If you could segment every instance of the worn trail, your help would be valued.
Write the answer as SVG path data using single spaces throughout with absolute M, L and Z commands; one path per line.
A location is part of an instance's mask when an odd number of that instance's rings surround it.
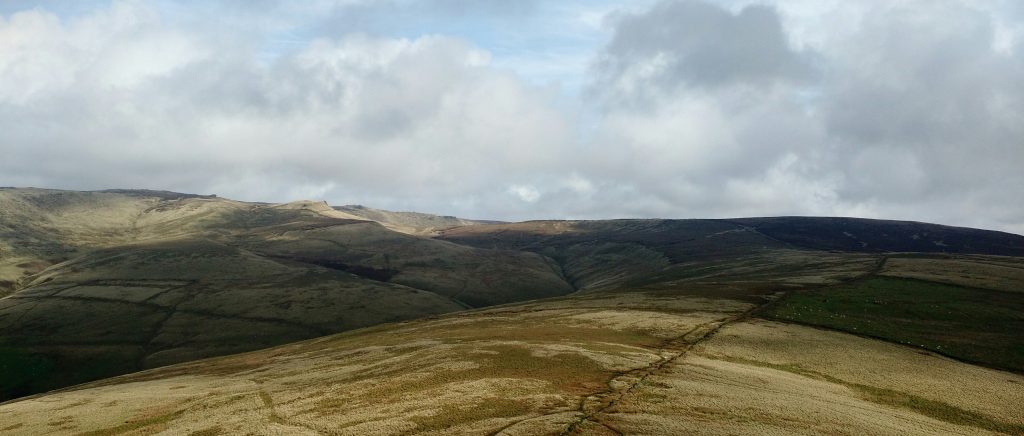
M 623 435 L 621 431 L 602 421 L 601 415 L 610 412 L 624 398 L 640 388 L 644 381 L 651 376 L 661 372 L 688 353 L 695 346 L 709 339 L 722 328 L 730 324 L 747 319 L 764 304 L 751 308 L 739 314 L 716 321 L 700 325 L 680 336 L 667 341 L 659 348 L 662 358 L 653 364 L 619 374 L 608 381 L 608 389 L 597 394 L 588 396 L 581 402 L 580 409 L 581 416 L 565 428 L 561 434 L 566 435 L 578 434 L 584 424 L 591 422 L 601 426 L 617 435 Z

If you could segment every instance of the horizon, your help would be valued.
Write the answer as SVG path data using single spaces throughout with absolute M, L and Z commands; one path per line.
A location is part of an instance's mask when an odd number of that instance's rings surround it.
M 742 219 L 771 218 L 830 218 L 913 223 L 972 229 L 1004 233 L 1019 236 L 1024 236 L 1024 234 L 996 229 L 955 225 L 938 222 L 914 220 L 897 218 L 832 215 L 769 215 L 747 216 L 709 217 L 636 217 L 622 216 L 602 218 L 541 218 L 521 220 L 453 215 L 440 211 L 397 210 L 387 209 L 361 203 L 336 204 L 324 199 L 308 198 L 298 198 L 281 202 L 239 200 L 214 193 L 197 193 L 181 192 L 163 189 L 104 188 L 94 190 L 82 191 L 59 188 L 47 188 L 32 186 L 0 186 L 0 190 L 5 189 L 33 189 L 53 191 L 107 193 L 120 193 L 118 191 L 126 191 L 164 193 L 209 197 L 252 204 L 265 204 L 269 205 L 294 203 L 306 201 L 315 202 L 323 202 L 332 208 L 347 207 L 356 207 L 398 213 L 417 213 L 445 217 L 450 217 L 474 221 L 512 224 L 513 223 L 555 221 L 579 222 L 594 221 L 639 220 L 661 220 L 672 221 L 695 220 L 713 220 L 724 221 Z
M 286 202 L 299 198 L 483 219 L 509 220 L 695 217 L 841 216 L 914 221 L 1024 233 L 1024 5 L 1006 0 L 869 2 L 749 0 L 506 2 L 454 0 L 327 0 L 303 3 L 145 0 L 15 0 L 0 6 L 0 185 L 57 187 L 68 190 L 135 189 L 205 192 L 243 201 Z

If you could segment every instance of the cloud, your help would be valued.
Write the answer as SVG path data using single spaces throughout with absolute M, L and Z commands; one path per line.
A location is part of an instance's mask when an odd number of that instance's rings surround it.
M 308 197 L 387 208 L 502 219 L 648 217 L 716 217 L 783 214 L 846 215 L 918 220 L 1024 231 L 1024 19 L 1017 2 L 957 0 L 882 2 L 718 0 L 708 1 L 518 3 L 439 0 L 431 2 L 324 0 L 292 6 L 231 1 L 184 4 L 141 0 L 106 3 L 59 14 L 38 7 L 0 16 L 0 184 L 88 189 L 135 187 L 210 193 L 247 200 L 286 201 Z
M 857 3 L 850 16 L 854 23 L 824 37 L 812 26 L 804 26 L 798 36 L 786 33 L 785 24 L 804 14 L 835 13 L 836 6 L 825 11 L 786 9 L 760 4 L 725 8 L 698 1 L 664 1 L 641 13 L 619 17 L 613 37 L 596 62 L 593 93 L 603 107 L 596 135 L 606 158 L 593 160 L 586 177 L 612 176 L 649 198 L 636 212 L 670 215 L 693 210 L 712 216 L 799 214 L 842 214 L 911 219 L 1018 229 L 1024 220 L 1024 188 L 1024 173 L 1024 147 L 1020 143 L 1024 117 L 1022 56 L 996 43 L 997 11 L 958 1 L 933 2 L 909 1 L 893 5 Z M 983 197 L 993 201 L 989 206 L 978 206 Z
M 837 177 L 820 165 L 826 133 L 816 115 L 812 114 L 802 93 L 819 84 L 810 53 L 799 52 L 791 48 L 775 9 L 759 5 L 743 7 L 734 12 L 701 1 L 661 2 L 646 12 L 618 17 L 614 37 L 596 61 L 593 94 L 602 107 L 594 147 L 604 152 L 590 160 L 585 176 L 592 179 L 612 178 L 636 191 L 622 194 L 648 199 L 631 210 L 632 214 L 671 216 L 699 213 L 704 216 L 767 215 L 805 213 L 834 214 L 839 208 L 831 191 Z
M 7 133 L 0 146 L 7 157 L 0 164 L 8 183 L 74 187 L 88 189 L 116 186 L 166 187 L 257 200 L 287 201 L 293 192 L 318 192 L 336 201 L 370 200 L 388 205 L 417 198 L 409 207 L 443 211 L 454 200 L 486 192 L 502 192 L 508 183 L 497 176 L 517 175 L 528 180 L 534 173 L 554 171 L 558 164 L 558 148 L 570 140 L 567 119 L 553 107 L 550 92 L 530 87 L 517 77 L 491 68 L 489 54 L 463 41 L 447 37 L 383 38 L 355 34 L 336 39 L 316 39 L 303 49 L 264 66 L 253 54 L 197 44 L 189 51 L 190 33 L 162 25 L 144 4 L 122 4 L 79 21 L 65 22 L 43 11 L 19 12 L 3 23 L 2 31 L 18 36 L 1 49 L 5 78 L 21 78 L 35 87 L 8 85 L 0 90 L 0 128 Z
M 921 219 L 933 217 L 951 221 L 1000 223 L 987 225 L 1005 226 L 1024 221 L 1024 211 L 1015 205 L 1024 201 L 1024 190 L 1008 187 L 1024 185 L 1024 173 L 1013 168 L 1024 168 L 1024 148 L 1020 141 L 1024 126 L 1024 57 L 1002 50 L 996 42 L 997 21 L 990 9 L 954 1 L 904 4 L 871 10 L 865 14 L 859 37 L 828 52 L 831 69 L 819 103 L 825 124 L 848 182 L 840 189 L 841 196 L 851 202 L 873 202 L 884 213 L 912 214 Z M 983 198 L 991 202 L 985 207 L 977 204 Z
M 528 185 L 511 185 L 508 190 L 508 192 L 520 200 L 527 203 L 535 203 L 541 196 L 540 192 L 535 187 Z
M 626 92 L 637 92 L 639 86 L 647 85 L 661 89 L 679 86 L 702 87 L 722 86 L 741 82 L 756 84 L 805 79 L 813 72 L 806 60 L 789 46 L 775 9 L 761 5 L 746 6 L 736 14 L 704 1 L 662 1 L 643 14 L 628 14 L 618 17 L 614 35 L 604 51 L 598 68 L 607 83 L 602 86 L 624 87 Z

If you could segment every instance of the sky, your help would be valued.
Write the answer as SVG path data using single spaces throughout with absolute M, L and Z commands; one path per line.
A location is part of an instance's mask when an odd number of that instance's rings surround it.
M 1024 3 L 1014 0 L 855 0 L 491 1 L 451 0 L 169 1 L 7 0 L 0 2 L 0 185 L 74 189 L 143 188 L 216 195 L 247 201 L 284 202 L 305 199 L 487 219 L 709 218 L 790 215 L 841 216 L 913 220 L 1024 233 Z

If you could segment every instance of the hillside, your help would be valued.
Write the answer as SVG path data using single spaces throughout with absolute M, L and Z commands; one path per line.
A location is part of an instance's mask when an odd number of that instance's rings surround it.
M 1024 237 L 1005 233 L 907 222 L 838 218 L 787 217 L 716 220 L 629 220 L 490 223 L 305 201 L 282 204 L 246 203 L 210 196 L 131 190 L 93 192 L 3 188 L 0 194 L 0 270 L 10 295 L 0 299 L 0 396 L 0 432 L 7 434 L 409 434 L 682 434 L 699 427 L 701 433 L 1024 434 L 1024 337 Z
M 27 373 L 10 370 L 0 374 L 0 398 L 10 398 L 160 365 L 249 350 L 361 327 L 494 304 L 572 293 L 550 261 L 536 254 L 479 249 L 394 232 L 375 222 L 355 218 L 316 202 L 299 202 L 280 205 L 251 204 L 217 198 L 144 191 L 85 192 L 9 189 L 0 191 L 0 260 L 9 296 L 0 300 L 0 364 L 9 369 L 16 362 L 32 362 Z
M 933 303 L 902 301 L 891 309 L 903 310 L 900 329 L 863 332 L 854 324 L 834 324 L 828 316 L 808 320 L 804 293 L 842 293 L 855 286 L 864 294 L 810 312 L 856 313 L 850 305 L 898 297 L 872 283 L 883 278 L 917 273 L 905 264 L 890 269 L 888 256 L 877 256 L 870 262 L 836 263 L 823 276 L 844 276 L 808 286 L 805 272 L 794 278 L 778 272 L 726 282 L 720 276 L 673 279 L 654 288 L 588 293 L 383 325 L 254 352 L 156 369 L 1 405 L 0 420 L 9 434 L 242 434 L 478 434 L 482 435 L 633 434 L 1021 434 L 1024 430 L 1024 365 L 1011 372 L 977 365 L 948 356 L 945 345 L 994 338 L 985 323 L 1006 323 L 1006 343 L 998 342 L 990 356 L 1004 356 L 1023 345 L 1019 336 L 1023 294 L 956 286 L 943 291 L 954 300 L 979 292 L 1000 292 L 1005 313 L 989 306 L 987 319 L 977 320 L 974 312 L 955 320 L 907 317 Z M 1024 272 L 1021 260 L 986 256 L 956 257 L 965 270 L 997 263 Z M 950 320 L 967 330 L 944 330 L 944 337 L 920 338 L 915 334 Z M 1020 275 L 1002 285 L 1020 286 Z M 922 263 L 945 258 L 914 257 Z
M 334 206 L 335 210 L 360 218 L 377 222 L 390 229 L 404 233 L 422 235 L 434 235 L 442 230 L 454 227 L 482 224 L 493 224 L 498 222 L 465 219 L 452 216 L 444 216 L 415 212 L 396 212 L 371 208 L 359 205 Z
M 767 273 L 773 268 L 798 269 L 802 268 L 821 269 L 815 265 L 836 261 L 829 258 L 843 253 L 843 262 L 879 253 L 898 252 L 1024 256 L 1024 236 L 992 231 L 911 222 L 844 218 L 779 217 L 723 220 L 618 220 L 596 221 L 537 221 L 479 226 L 462 226 L 441 231 L 439 238 L 465 245 L 484 248 L 521 250 L 542 254 L 558 261 L 568 279 L 581 289 L 612 289 L 621 285 L 638 286 L 652 281 L 706 275 L 734 278 L 739 272 L 735 268 L 722 270 L 715 265 L 741 258 L 750 258 L 749 267 Z M 777 266 L 775 262 L 762 262 L 762 257 L 777 258 L 779 253 L 807 253 L 784 262 L 787 266 Z
M 1024 237 L 1009 233 L 915 222 L 850 218 L 818 217 L 769 217 L 726 220 L 750 228 L 769 237 L 805 248 L 826 250 L 877 252 L 971 253 L 1010 256 L 1024 256 Z

